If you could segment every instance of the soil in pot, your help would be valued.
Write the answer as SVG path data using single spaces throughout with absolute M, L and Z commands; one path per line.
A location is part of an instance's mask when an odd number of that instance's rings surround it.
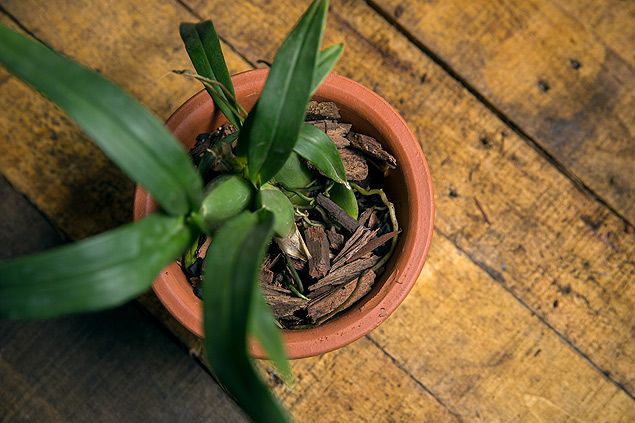
M 370 292 L 376 279 L 380 276 L 396 242 L 399 232 L 393 206 L 382 190 L 385 177 L 398 166 L 395 158 L 374 138 L 354 131 L 351 124 L 342 121 L 336 103 L 311 101 L 305 120 L 326 133 L 336 145 L 355 197 L 342 186 L 330 181 L 295 154 L 289 159 L 294 165 L 286 167 L 292 175 L 279 185 L 295 206 L 295 222 L 298 230 L 286 239 L 276 238 L 270 247 L 261 269 L 260 287 L 280 326 L 288 329 L 309 327 L 322 324 L 352 306 Z M 235 145 L 236 131 L 228 123 L 210 133 L 200 134 L 190 154 L 206 182 L 223 173 L 231 172 L 233 165 L 226 160 Z M 180 264 L 196 295 L 201 298 L 200 284 L 204 257 L 211 240 L 203 235 L 182 258 Z

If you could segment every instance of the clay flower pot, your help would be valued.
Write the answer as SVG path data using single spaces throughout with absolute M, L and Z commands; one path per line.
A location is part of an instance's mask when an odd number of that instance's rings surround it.
M 317 355 L 345 346 L 371 331 L 387 319 L 405 298 L 415 283 L 425 261 L 431 241 L 433 229 L 434 204 L 430 172 L 417 141 L 401 116 L 384 100 L 372 91 L 357 83 L 344 77 L 332 74 L 325 81 L 314 96 L 315 100 L 332 101 L 339 105 L 342 121 L 352 123 L 356 131 L 376 138 L 397 158 L 398 168 L 385 182 L 385 190 L 394 203 L 402 231 L 397 247 L 382 276 L 378 278 L 372 291 L 357 304 L 325 324 L 309 329 L 285 330 L 283 334 L 289 357 L 293 359 Z M 202 302 L 194 294 L 180 267 L 174 262 L 161 272 L 152 287 L 163 304 L 176 319 L 194 334 L 203 336 Z M 168 119 L 167 126 L 187 149 L 192 147 L 198 134 L 211 131 L 225 122 L 206 92 L 201 91 L 186 102 Z M 233 81 L 238 99 L 247 110 L 254 105 L 264 85 L 268 70 L 263 69 L 245 72 L 234 76 Z M 134 218 L 138 220 L 157 209 L 157 205 L 142 188 L 138 187 L 135 195 Z M 251 349 L 254 358 L 265 358 L 259 346 L 252 342 Z

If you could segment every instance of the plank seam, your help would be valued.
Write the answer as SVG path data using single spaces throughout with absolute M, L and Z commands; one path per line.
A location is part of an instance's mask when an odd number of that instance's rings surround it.
M 532 148 L 558 171 L 571 181 L 576 188 L 603 206 L 629 226 L 634 226 L 629 220 L 597 193 L 590 188 L 583 180 L 570 170 L 545 148 L 482 94 L 435 52 L 424 44 L 373 0 L 364 0 L 369 7 L 373 10 L 398 32 L 402 35 L 418 49 L 427 56 L 453 79 L 457 82 Z
M 0 4 L 0 12 L 6 16 L 16 25 L 23 31 L 36 40 L 48 47 L 51 48 L 48 44 L 38 37 L 29 29 L 24 25 L 12 14 L 7 10 Z
M 434 400 L 450 413 L 457 421 L 462 422 L 463 420 L 460 414 L 451 408 L 433 391 L 429 388 L 405 368 L 394 356 L 387 351 L 369 334 L 365 337 L 386 356 L 398 369 L 402 371 L 420 388 L 434 398 Z
M 541 155 L 579 189 L 604 206 L 627 224 L 633 226 L 629 221 L 551 155 L 530 136 L 490 102 L 456 72 L 444 61 L 416 38 L 371 0 L 365 0 L 369 6 L 421 51 L 430 58 L 488 109 L 500 119 Z M 609 372 L 603 369 L 594 362 L 574 344 L 554 327 L 542 316 L 536 312 L 507 286 L 501 274 L 484 263 L 474 258 L 464 250 L 447 235 L 439 230 L 440 234 L 454 244 L 456 248 L 464 254 L 514 297 L 518 302 L 535 316 L 552 331 L 567 345 L 607 379 L 632 399 L 635 400 L 635 398 L 622 384 L 611 377 Z M 407 374 L 423 389 L 432 396 L 455 417 L 460 420 L 460 415 L 449 408 L 428 388 L 403 367 L 396 359 L 386 351 L 369 335 L 368 339 L 384 353 L 396 366 Z M 45 45 L 49 46 L 19 21 L 0 4 L 0 12 L 5 15 L 22 30 Z M 235 48 L 232 44 L 222 37 L 219 38 L 247 63 L 254 67 L 256 66 Z M 181 0 L 174 0 L 198 19 L 203 19 L 198 13 Z M 48 216 L 44 213 L 25 196 L 28 201 L 49 221 Z
M 7 185 L 18 194 L 41 216 L 48 226 L 49 226 L 56 232 L 59 237 L 59 239 L 62 244 L 67 243 L 73 239 L 70 236 L 55 224 L 49 215 L 42 210 L 26 195 L 14 186 L 12 183 L 4 174 L 0 173 L 0 178 L 2 178 Z
M 566 345 L 597 371 L 607 380 L 628 396 L 631 400 L 635 400 L 635 396 L 626 389 L 625 385 L 612 377 L 610 372 L 604 369 L 597 364 L 584 352 L 549 322 L 546 317 L 541 315 L 519 297 L 512 288 L 508 286 L 504 277 L 500 272 L 474 257 L 449 236 L 438 228 L 434 228 L 438 233 L 452 243 L 455 247 L 488 275 L 493 282 L 498 284 L 507 292 L 523 307 L 527 310 L 550 330 Z

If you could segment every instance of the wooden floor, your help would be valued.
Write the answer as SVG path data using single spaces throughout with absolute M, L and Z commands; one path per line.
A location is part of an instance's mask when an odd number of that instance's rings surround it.
M 298 422 L 347 421 L 448 421 L 635 422 L 635 10 L 635 2 L 612 0 L 518 0 L 504 1 L 332 0 L 325 43 L 345 42 L 347 50 L 335 70 L 374 89 L 400 111 L 418 137 L 432 170 L 437 200 L 436 229 L 430 256 L 415 288 L 397 312 L 380 328 L 348 347 L 324 356 L 293 362 L 296 383 L 289 387 L 270 382 Z M 1 0 L 0 19 L 93 68 L 126 88 L 163 119 L 199 87 L 168 72 L 190 67 L 176 30 L 180 21 L 213 18 L 232 72 L 253 68 L 260 59 L 271 61 L 278 45 L 309 0 L 212 1 L 208 0 L 124 1 L 50 0 Z M 3 70 L 0 74 L 1 117 L 0 172 L 69 238 L 83 238 L 129 221 L 133 185 L 57 110 Z M 144 303 L 196 355 L 201 344 L 168 319 L 149 297 Z M 191 416 L 190 421 L 237 412 L 231 403 L 222 402 Z M 0 410 L 25 402 L 2 380 Z M 156 416 L 157 403 L 147 400 L 128 416 Z M 77 345 L 98 361 L 104 339 Z M 33 328 L 33 351 L 48 332 Z M 132 342 L 130 354 L 144 355 L 147 349 Z M 21 391 L 35 402 L 41 389 Z M 24 368 L 24 384 L 38 383 Z M 58 390 L 80 389 L 69 381 L 67 386 L 55 385 Z M 77 332 L 93 323 L 76 320 Z M 11 351 L 27 356 L 30 350 L 22 346 Z M 94 407 L 98 421 L 106 409 Z M 112 387 L 112 379 L 96 381 Z M 9 353 L 0 354 L 3 367 Z

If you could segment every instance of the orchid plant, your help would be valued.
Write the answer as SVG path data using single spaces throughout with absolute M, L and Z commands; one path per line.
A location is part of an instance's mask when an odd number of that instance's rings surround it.
M 259 101 L 248 114 L 238 102 L 214 26 L 210 21 L 180 24 L 180 33 L 196 72 L 182 72 L 202 82 L 218 108 L 237 131 L 220 142 L 236 146 L 228 150 L 232 172 L 219 176 L 205 186 L 199 172 L 179 143 L 151 113 L 109 80 L 39 43 L 0 24 L 0 62 L 10 72 L 19 77 L 63 109 L 130 178 L 145 188 L 159 204 L 161 210 L 135 223 L 127 224 L 104 234 L 27 257 L 0 262 L 0 318 L 47 318 L 72 313 L 100 310 L 116 306 L 146 291 L 162 268 L 191 249 L 203 233 L 214 239 L 205 257 L 203 281 L 205 344 L 207 357 L 217 379 L 254 421 L 286 421 L 289 417 L 260 378 L 248 351 L 249 338 L 256 339 L 283 375 L 290 379 L 290 371 L 281 337 L 270 310 L 261 293 L 258 282 L 259 268 L 272 237 L 286 238 L 296 233 L 292 204 L 283 188 L 303 173 L 293 172 L 301 156 L 336 184 L 340 203 L 354 214 L 356 203 L 334 143 L 324 132 L 303 122 L 309 100 L 341 55 L 342 44 L 320 50 L 329 1 L 315 0 L 285 39 L 274 60 Z

